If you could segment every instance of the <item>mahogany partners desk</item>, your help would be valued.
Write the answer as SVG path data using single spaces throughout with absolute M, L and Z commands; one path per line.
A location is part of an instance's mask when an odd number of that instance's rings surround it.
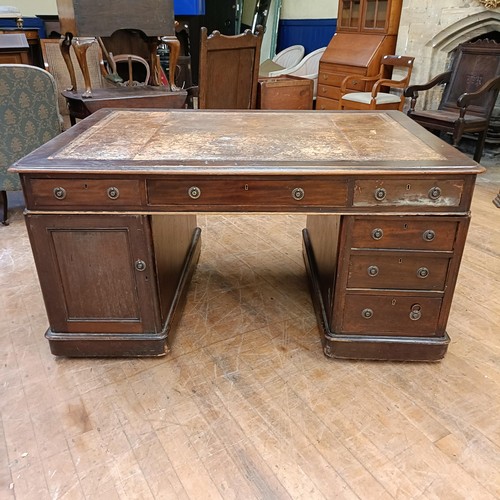
M 307 213 L 303 245 L 314 305 L 323 334 L 325 355 L 336 358 L 415 360 L 435 360 L 443 358 L 449 341 L 446 327 L 469 222 L 469 211 L 476 175 L 484 169 L 398 112 L 123 110 L 100 110 L 18 162 L 12 169 L 20 174 L 26 199 L 26 221 L 50 326 L 46 334 L 53 354 L 69 356 L 160 356 L 168 350 L 167 339 L 182 311 L 183 298 L 200 253 L 200 229 L 196 227 L 196 213 Z

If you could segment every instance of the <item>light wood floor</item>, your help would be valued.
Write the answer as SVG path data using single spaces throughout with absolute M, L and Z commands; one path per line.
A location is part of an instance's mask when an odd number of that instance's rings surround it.
M 302 263 L 300 233 L 305 221 L 303 216 L 200 217 L 204 240 L 201 260 L 189 293 L 188 306 L 169 355 L 158 359 L 91 360 L 54 358 L 43 335 L 47 321 L 20 208 L 15 209 L 10 227 L 0 227 L 0 499 L 150 499 L 236 499 L 351 499 L 491 499 L 500 497 L 500 210 L 491 203 L 500 186 L 500 166 L 479 179 L 473 204 L 473 217 L 448 328 L 452 341 L 445 359 L 438 363 L 411 363 L 331 361 L 323 357 Z

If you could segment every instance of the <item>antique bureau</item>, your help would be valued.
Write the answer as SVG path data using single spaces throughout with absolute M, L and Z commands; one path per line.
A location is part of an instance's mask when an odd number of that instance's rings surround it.
M 183 298 L 200 252 L 200 231 L 196 226 L 196 213 L 306 213 L 307 223 L 303 233 L 304 255 L 326 355 L 335 358 L 414 360 L 435 360 L 443 358 L 450 338 L 445 331 L 469 222 L 469 212 L 476 175 L 484 169 L 398 112 L 122 110 L 101 110 L 18 162 L 13 169 L 21 175 L 26 201 L 26 221 L 49 320 L 46 336 L 54 355 L 77 356 L 159 356 L 168 351 L 168 337 L 182 312 Z

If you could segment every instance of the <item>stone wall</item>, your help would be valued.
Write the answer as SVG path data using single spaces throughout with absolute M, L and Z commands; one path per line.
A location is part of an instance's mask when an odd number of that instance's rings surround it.
M 500 31 L 500 8 L 488 9 L 481 5 L 480 0 L 404 0 L 400 23 L 396 53 L 403 55 L 410 55 L 415 57 L 415 63 L 411 83 L 424 83 L 428 81 L 434 76 L 448 69 L 451 61 L 451 53 L 459 44 L 493 31 Z M 437 105 L 440 99 L 441 89 L 437 88 L 432 91 L 425 92 L 425 98 L 418 100 L 418 106 L 428 108 Z

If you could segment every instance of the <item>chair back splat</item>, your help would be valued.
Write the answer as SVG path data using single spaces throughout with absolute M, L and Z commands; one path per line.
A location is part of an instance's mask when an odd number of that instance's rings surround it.
M 209 36 L 205 27 L 201 28 L 200 62 L 199 73 L 199 109 L 256 109 L 260 55 L 263 32 L 262 26 L 257 26 L 255 35 L 248 29 L 243 34 L 232 36 L 227 36 L 215 31 Z
M 453 138 L 453 145 L 457 147 L 464 133 L 478 133 L 473 160 L 479 162 L 482 156 L 487 131 L 492 112 L 496 102 L 500 88 L 500 44 L 492 40 L 485 39 L 462 44 L 457 47 L 452 69 L 436 76 L 430 81 L 421 85 L 411 85 L 405 91 L 405 96 L 410 97 L 411 101 L 408 116 L 426 128 L 433 131 L 451 133 Z M 419 93 L 432 88 L 439 84 L 445 84 L 445 88 L 437 110 L 417 110 L 416 106 Z

